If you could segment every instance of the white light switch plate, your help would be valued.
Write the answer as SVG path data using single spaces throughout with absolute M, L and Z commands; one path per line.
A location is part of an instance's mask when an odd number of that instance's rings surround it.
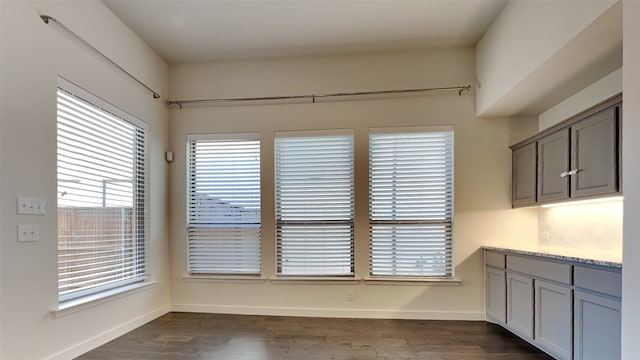
M 23 242 L 32 242 L 39 241 L 39 225 L 30 224 L 28 225 L 18 225 L 18 241 Z
M 38 215 L 46 215 L 46 209 L 45 207 L 46 203 L 44 199 L 36 198 L 22 197 L 18 197 L 17 202 L 17 214 Z

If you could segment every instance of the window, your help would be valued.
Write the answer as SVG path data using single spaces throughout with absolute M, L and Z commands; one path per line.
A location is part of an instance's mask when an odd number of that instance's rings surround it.
M 277 271 L 278 275 L 329 276 L 353 276 L 354 272 L 353 230 L 354 226 L 353 149 L 353 133 L 315 133 L 279 133 L 275 140 L 275 177 L 276 199 L 277 255 Z
M 369 141 L 370 221 L 370 249 L 371 275 L 376 276 L 421 277 L 452 277 L 453 169 L 453 130 L 449 129 L 433 129 L 423 132 L 408 132 L 380 129 L 372 130 Z
M 145 147 L 147 128 L 145 124 L 85 91 L 60 78 L 57 94 L 57 197 L 58 284 L 59 301 L 62 302 L 144 280 L 146 272 L 145 261 Z
M 260 274 L 261 267 L 260 252 L 261 213 L 260 208 L 260 142 L 258 134 L 227 134 L 215 136 L 189 136 L 188 143 L 188 251 L 189 272 L 196 274 Z

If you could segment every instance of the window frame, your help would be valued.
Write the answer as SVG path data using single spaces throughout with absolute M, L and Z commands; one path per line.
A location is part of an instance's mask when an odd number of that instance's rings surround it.
M 149 140 L 150 126 L 145 122 L 83 88 L 60 76 L 57 78 L 56 95 L 56 189 L 60 183 L 58 165 L 58 106 L 59 90 L 76 98 L 97 110 L 108 114 L 139 129 L 144 135 L 144 149 L 140 152 L 142 157 L 132 157 L 134 164 L 142 162 L 143 175 L 140 182 L 133 181 L 132 192 L 133 202 L 132 209 L 134 218 L 142 220 L 142 224 L 136 223 L 133 231 L 136 235 L 136 245 L 133 250 L 141 253 L 141 257 L 136 257 L 143 261 L 141 273 L 134 277 L 108 285 L 95 286 L 83 290 L 61 295 L 59 285 L 61 272 L 57 272 L 57 295 L 59 309 L 67 308 L 71 305 L 94 301 L 110 297 L 117 293 L 134 289 L 144 286 L 149 282 L 150 255 L 150 231 L 149 206 L 150 202 L 149 195 L 150 191 L 149 187 L 150 171 Z M 58 225 L 56 225 L 56 262 L 59 266 L 59 252 Z M 139 172 L 140 167 L 134 165 L 133 172 Z M 58 195 L 56 195 L 56 211 L 58 210 Z M 142 197 L 142 201 L 136 201 L 136 197 Z M 58 222 L 58 216 L 56 212 L 56 222 Z
M 356 273 L 355 260 L 355 228 L 356 226 L 355 215 L 355 132 L 351 129 L 335 129 L 330 130 L 290 131 L 280 131 L 275 133 L 274 140 L 274 160 L 273 164 L 274 182 L 275 232 L 275 250 L 276 254 L 275 263 L 275 276 L 281 279 L 314 279 L 318 280 L 327 279 L 354 279 Z M 282 220 L 281 216 L 278 186 L 279 186 L 278 173 L 278 139 L 293 138 L 332 137 L 330 136 L 345 136 L 350 137 L 350 149 L 349 153 L 350 161 L 350 219 L 348 220 L 306 220 L 297 221 L 289 220 Z M 282 264 L 282 258 L 281 229 L 287 225 L 302 226 L 306 225 L 315 226 L 327 225 L 338 226 L 350 226 L 350 266 L 350 272 L 341 274 L 336 273 L 310 274 L 291 274 L 283 273 Z
M 186 188 L 186 214 L 187 247 L 186 251 L 187 259 L 187 272 L 188 276 L 197 277 L 211 277 L 232 278 L 243 279 L 241 278 L 254 279 L 261 276 L 263 271 L 263 239 L 262 232 L 263 230 L 262 217 L 262 141 L 260 132 L 234 132 L 231 133 L 191 134 L 187 134 L 186 143 L 186 170 L 185 174 Z M 191 152 L 192 142 L 197 140 L 214 141 L 218 140 L 225 141 L 239 140 L 250 141 L 258 141 L 258 177 L 260 182 L 258 186 L 259 195 L 258 200 L 259 222 L 255 223 L 258 227 L 258 256 L 257 260 L 258 268 L 256 272 L 216 272 L 192 271 L 191 256 L 190 246 L 191 246 L 190 224 L 191 208 L 191 159 L 192 157 Z
M 455 199 L 455 151 L 454 130 L 453 126 L 447 125 L 441 126 L 405 127 L 392 127 L 370 128 L 368 136 L 368 191 L 369 196 L 368 207 L 369 248 L 368 280 L 375 281 L 414 281 L 456 282 L 455 277 L 454 239 Z M 450 221 L 442 220 L 409 219 L 395 220 L 374 220 L 372 216 L 372 207 L 373 203 L 372 196 L 372 146 L 371 141 L 372 135 L 378 135 L 385 134 L 394 135 L 428 133 L 436 133 L 439 132 L 446 132 L 450 133 L 450 139 L 449 150 L 451 151 L 449 164 L 450 180 Z M 448 224 L 450 231 L 449 240 L 445 239 L 445 248 L 449 248 L 445 262 L 449 262 L 450 272 L 443 275 L 424 275 L 394 274 L 380 274 L 374 273 L 374 245 L 372 229 L 374 225 L 391 226 L 406 226 L 437 225 L 440 224 Z

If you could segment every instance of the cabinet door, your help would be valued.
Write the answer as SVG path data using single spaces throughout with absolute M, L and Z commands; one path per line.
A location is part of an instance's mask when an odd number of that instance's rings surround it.
M 566 174 L 569 169 L 569 129 L 563 129 L 544 137 L 538 141 L 538 182 L 537 191 L 538 201 L 547 201 L 567 199 L 569 196 L 569 176 Z
M 571 126 L 572 150 L 571 168 L 578 171 L 571 178 L 571 189 L 572 197 L 590 196 L 618 192 L 618 120 L 618 107 L 613 107 L 595 114 Z
M 495 269 L 487 267 L 486 270 L 485 304 L 487 321 L 501 324 L 505 324 L 506 320 L 506 272 L 503 270 Z
M 512 155 L 512 206 L 522 206 L 534 204 L 536 201 L 536 144 L 535 142 L 513 150 Z
M 540 280 L 536 279 L 534 283 L 535 295 L 535 329 L 534 340 L 536 344 L 550 353 L 560 360 L 571 360 L 572 352 L 572 292 L 570 288 L 553 284 Z
M 508 272 L 507 273 L 507 316 L 506 323 L 508 328 L 522 337 L 530 340 L 533 339 L 533 316 L 534 312 L 533 295 L 533 279 Z
M 620 309 L 621 305 L 619 301 L 590 294 L 576 290 L 575 292 L 574 315 L 575 327 L 574 332 L 574 360 L 616 360 L 621 358 L 621 316 Z

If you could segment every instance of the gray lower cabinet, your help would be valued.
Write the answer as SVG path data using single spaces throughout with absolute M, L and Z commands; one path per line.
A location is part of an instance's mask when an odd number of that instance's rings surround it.
M 509 272 L 506 273 L 507 284 L 507 297 L 506 326 L 515 333 L 528 340 L 533 339 L 533 328 L 534 324 L 533 309 L 533 279 L 529 277 L 523 276 Z
M 621 314 L 620 309 L 621 305 L 620 301 L 576 290 L 575 295 L 574 313 L 575 325 L 574 344 L 575 360 L 596 360 L 609 359 L 613 360 L 621 358 Z
M 487 267 L 486 270 L 486 277 L 485 281 L 486 287 L 485 296 L 486 311 L 487 321 L 504 325 L 506 322 L 506 272 L 503 270 Z
M 574 266 L 574 360 L 596 360 L 603 359 L 617 360 L 621 358 L 621 302 L 622 278 L 620 269 L 607 269 L 579 266 Z
M 559 360 L 619 360 L 621 339 L 621 268 L 550 259 L 545 257 L 516 254 L 485 249 L 485 303 L 487 320 L 500 325 Z
M 535 299 L 535 305 L 534 312 L 535 324 L 534 341 L 541 347 L 558 359 L 567 360 L 571 360 L 572 356 L 572 288 L 537 279 L 534 281 Z

